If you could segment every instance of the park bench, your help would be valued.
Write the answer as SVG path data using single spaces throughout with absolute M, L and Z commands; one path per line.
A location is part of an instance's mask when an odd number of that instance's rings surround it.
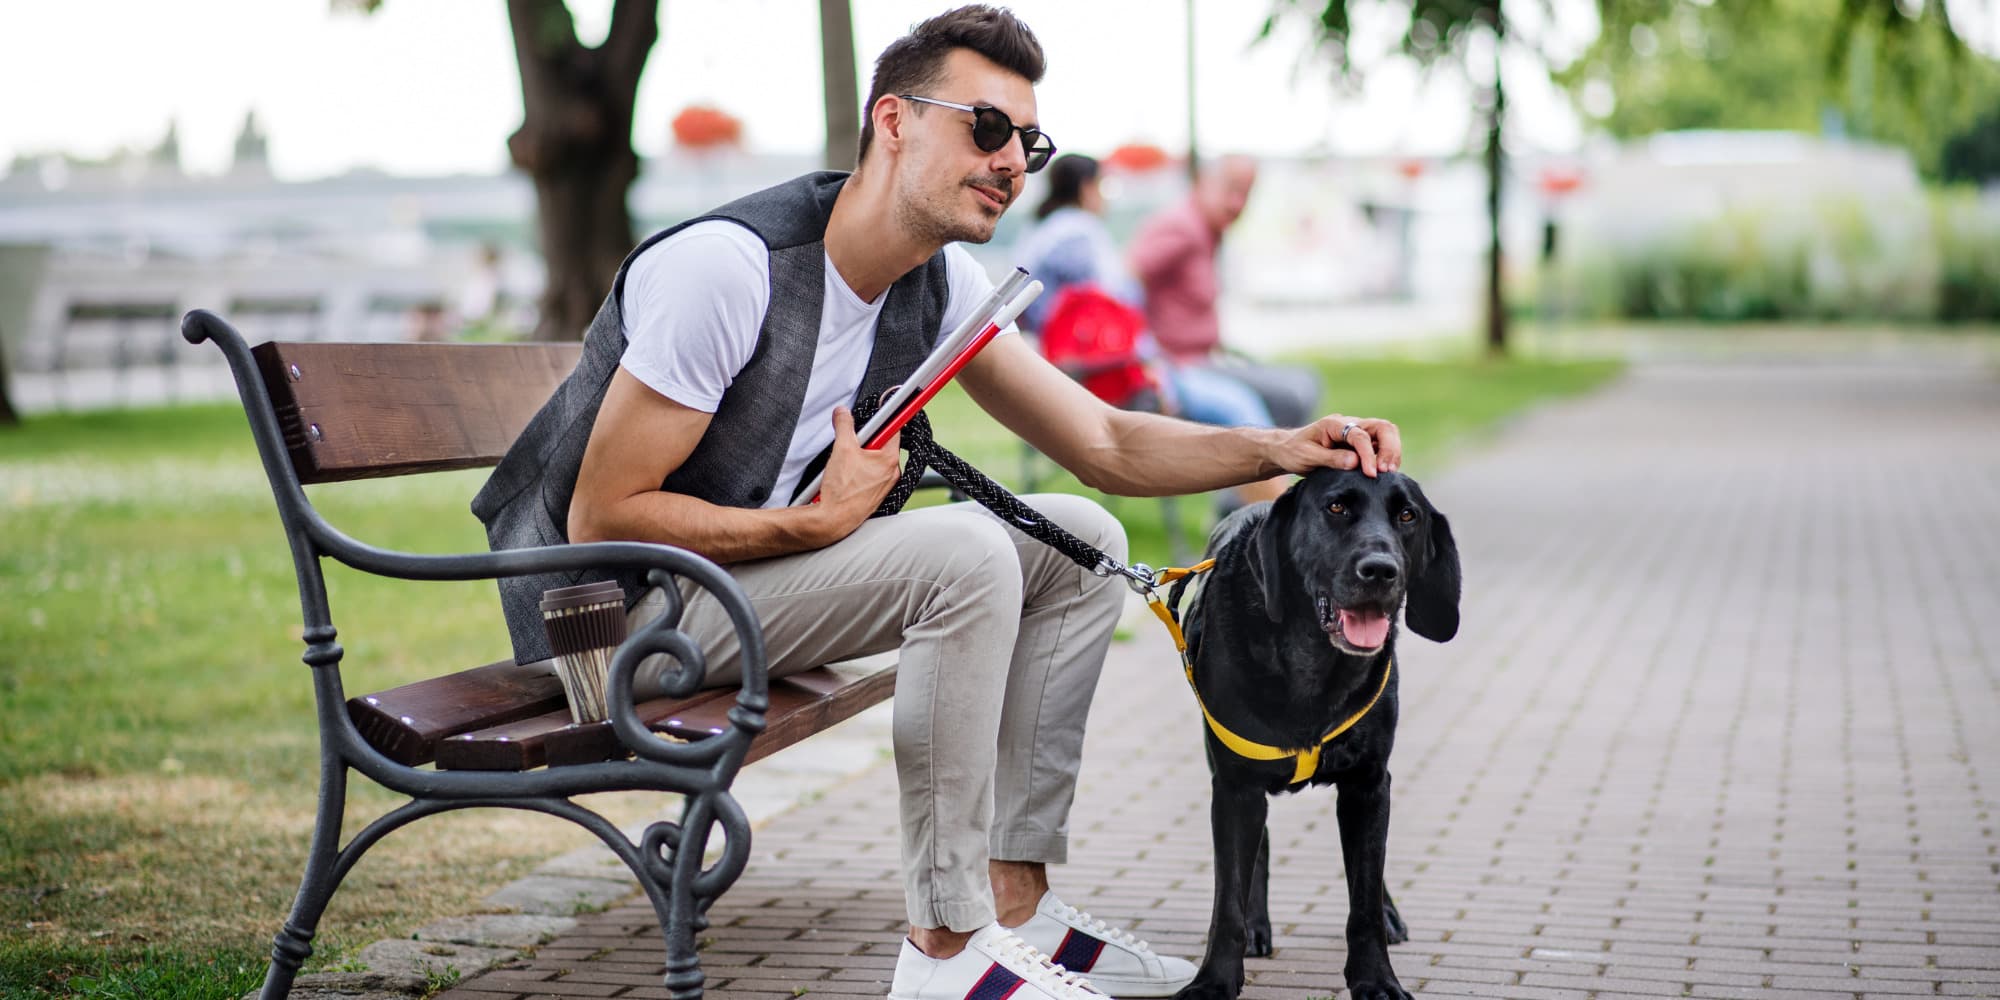
M 666 943 L 665 983 L 675 1000 L 700 998 L 703 984 L 695 943 L 708 906 L 737 879 L 750 855 L 750 826 L 729 790 L 738 769 L 890 697 L 895 668 L 823 667 L 769 682 L 760 626 L 747 598 L 726 572 L 699 556 L 667 545 L 596 543 L 452 555 L 421 555 L 380 549 L 345 535 L 314 510 L 306 485 L 492 466 L 578 360 L 579 344 L 262 343 L 253 348 L 219 316 L 198 309 L 185 317 L 181 333 L 192 344 L 213 340 L 227 357 L 289 542 L 301 597 L 305 663 L 312 668 L 320 742 L 320 798 L 305 872 L 290 915 L 276 939 L 261 998 L 287 996 L 329 899 L 360 856 L 389 832 L 428 815 L 476 805 L 534 810 L 576 822 L 598 837 L 632 870 L 658 913 Z M 666 615 L 630 635 L 614 657 L 609 687 L 610 721 L 573 726 L 560 685 L 547 663 L 487 663 L 352 699 L 347 694 L 321 566 L 326 558 L 381 577 L 415 580 L 469 580 L 588 569 L 642 570 L 670 596 Z M 691 581 L 717 598 L 732 619 L 742 650 L 742 680 L 734 690 L 700 690 L 704 670 L 698 649 L 680 632 L 675 580 Z M 602 816 L 571 801 L 578 794 L 631 789 L 681 793 L 680 820 L 653 822 L 635 842 Z M 410 798 L 339 844 L 349 770 Z M 667 697 L 634 704 L 631 679 L 639 660 L 659 651 L 676 656 Z M 717 832 L 722 843 L 716 860 L 703 864 Z

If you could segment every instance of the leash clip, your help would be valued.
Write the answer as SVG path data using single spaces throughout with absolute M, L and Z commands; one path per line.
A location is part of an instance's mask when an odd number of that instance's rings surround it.
M 1129 566 L 1120 563 L 1106 555 L 1090 570 L 1093 574 L 1100 577 L 1121 576 L 1125 578 L 1128 586 L 1136 593 L 1143 597 L 1153 594 L 1158 584 L 1158 573 L 1151 567 L 1143 563 L 1135 563 Z

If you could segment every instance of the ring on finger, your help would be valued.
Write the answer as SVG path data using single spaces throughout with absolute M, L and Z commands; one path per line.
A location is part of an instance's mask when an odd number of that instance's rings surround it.
M 1355 421 L 1349 421 L 1343 426 L 1340 438 L 1344 443 L 1348 439 L 1355 430 L 1359 429 L 1359 424 Z

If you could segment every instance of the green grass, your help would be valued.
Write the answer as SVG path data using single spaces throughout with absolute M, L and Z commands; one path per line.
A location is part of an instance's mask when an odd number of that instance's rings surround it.
M 241 415 L 233 405 L 42 417 L 0 432 L 0 996 L 159 997 L 235 995 L 255 985 L 269 941 L 288 907 L 311 822 L 317 754 L 307 669 L 301 664 L 296 584 L 275 511 Z M 358 866 L 323 924 L 314 962 L 323 968 L 370 941 L 458 911 L 547 856 L 583 840 L 548 818 L 480 812 L 434 819 L 393 836 Z M 1398 420 L 1405 433 L 1408 469 L 1422 477 L 1529 404 L 1599 386 L 1617 370 L 1607 363 L 1366 361 L 1323 363 L 1331 408 Z M 398 583 L 327 567 L 349 692 L 363 692 L 506 656 L 507 643 L 491 583 Z M 483 549 L 483 533 L 465 507 L 483 471 L 313 488 L 314 501 L 337 527 L 380 546 L 438 553 Z M 1020 446 L 954 390 L 932 404 L 939 441 L 1008 483 L 1019 481 Z M 1135 558 L 1159 563 L 1167 555 L 1157 502 L 1107 500 L 1127 524 Z M 385 793 L 357 787 L 350 806 L 365 822 L 391 802 Z M 1182 504 L 1193 542 L 1209 508 L 1198 501 Z M 1044 490 L 1074 484 L 1043 461 Z M 648 800 L 617 804 L 631 819 L 659 807 Z
M 259 987 L 263 981 L 265 952 L 246 948 L 197 955 L 174 949 L 142 946 L 110 949 L 74 947 L 32 951 L 0 948 L 0 996 L 25 998 L 44 997 L 85 998 L 89 1000 L 215 1000 L 222 997 L 238 997 Z

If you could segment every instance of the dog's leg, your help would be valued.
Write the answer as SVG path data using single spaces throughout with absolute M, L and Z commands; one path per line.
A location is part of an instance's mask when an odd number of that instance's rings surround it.
M 1268 893 L 1270 840 L 1268 824 L 1261 831 L 1256 857 L 1250 880 L 1247 904 L 1246 957 L 1269 957 L 1273 951 L 1273 936 L 1269 913 Z
M 1346 930 L 1347 958 L 1344 969 L 1351 1000 L 1411 1000 L 1393 971 L 1387 951 L 1384 876 L 1390 808 L 1390 779 L 1386 769 L 1338 784 L 1337 816 L 1350 901 Z
M 1177 994 L 1178 1000 L 1236 1000 L 1244 983 L 1244 958 L 1246 943 L 1246 916 L 1252 871 L 1269 806 L 1263 790 L 1219 772 L 1212 781 L 1211 825 L 1215 857 L 1215 897 L 1207 950 L 1194 980 Z

